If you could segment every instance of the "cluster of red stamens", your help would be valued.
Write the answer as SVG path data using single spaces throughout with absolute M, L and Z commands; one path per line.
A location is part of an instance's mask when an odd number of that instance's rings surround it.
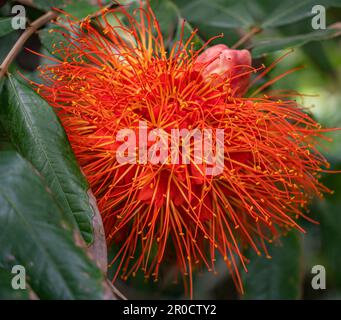
M 158 279 L 160 266 L 167 256 L 174 260 L 192 290 L 192 272 L 203 266 L 214 272 L 217 256 L 224 258 L 238 288 L 243 289 L 237 267 L 244 264 L 243 248 L 250 246 L 258 253 L 267 252 L 266 244 L 293 227 L 301 230 L 296 221 L 303 213 L 311 197 L 329 191 L 317 181 L 323 167 L 328 167 L 328 163 L 316 149 L 317 140 L 323 137 L 324 130 L 316 123 L 288 93 L 260 94 L 273 80 L 246 97 L 244 93 L 273 67 L 263 70 L 250 84 L 249 77 L 259 71 L 248 65 L 234 65 L 221 72 L 209 71 L 218 55 L 199 56 L 208 45 L 195 52 L 192 43 L 195 32 L 185 41 L 181 38 L 172 48 L 166 49 L 158 23 L 150 7 L 140 8 L 129 14 L 122 6 L 112 10 L 105 10 L 96 18 L 79 21 L 67 15 L 66 22 L 55 22 L 63 29 L 58 28 L 53 32 L 62 32 L 66 42 L 57 43 L 54 50 L 61 58 L 40 68 L 44 84 L 36 84 L 37 90 L 56 110 L 66 131 L 72 147 L 97 199 L 103 219 L 108 243 L 117 243 L 116 276 L 121 275 L 124 279 L 142 269 L 147 277 Z M 173 128 L 224 129 L 224 170 L 220 175 L 210 176 L 204 174 L 206 164 L 196 164 L 191 156 L 190 164 L 121 163 L 117 162 L 116 151 L 120 144 L 115 138 L 120 129 L 130 128 L 138 132 L 139 121 L 146 121 L 148 131 L 159 127 L 169 134 Z

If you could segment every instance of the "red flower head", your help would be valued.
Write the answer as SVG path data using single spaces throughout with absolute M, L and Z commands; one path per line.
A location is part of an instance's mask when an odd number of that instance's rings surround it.
M 68 44 L 58 43 L 55 48 L 61 59 L 40 69 L 45 82 L 36 89 L 55 109 L 63 124 L 75 153 L 97 198 L 104 223 L 108 244 L 117 244 L 115 261 L 117 270 L 115 278 L 119 275 L 124 279 L 141 269 L 147 277 L 158 279 L 160 267 L 164 261 L 175 262 L 192 292 L 192 272 L 202 267 L 213 270 L 217 256 L 222 256 L 233 277 L 238 288 L 242 290 L 238 269 L 239 262 L 245 268 L 242 249 L 250 245 L 259 255 L 263 250 L 267 255 L 266 244 L 292 228 L 302 230 L 297 223 L 312 196 L 328 191 L 317 179 L 323 168 L 329 165 L 316 148 L 317 139 L 323 137 L 324 130 L 287 94 L 244 96 L 250 86 L 250 75 L 258 71 L 251 67 L 250 53 L 246 50 L 232 50 L 222 45 L 196 51 L 192 47 L 195 31 L 186 42 L 181 38 L 172 48 L 166 48 L 158 23 L 149 5 L 130 14 L 122 6 L 112 10 L 104 10 L 97 18 L 78 21 L 68 16 L 68 25 L 56 23 L 64 28 L 63 35 Z M 212 130 L 197 144 L 194 136 L 182 136 L 181 147 L 189 141 L 192 150 L 185 158 L 183 148 L 178 162 L 170 161 L 172 151 L 164 156 L 163 151 L 170 149 L 173 135 L 178 128 L 201 134 Z M 207 154 L 198 162 L 195 153 L 208 141 L 213 141 L 213 154 Z M 221 154 L 222 168 L 216 172 L 211 171 Z M 108 16 L 117 20 L 114 25 L 110 24 Z M 257 94 L 273 81 L 256 90 Z M 221 144 L 216 143 L 220 131 Z

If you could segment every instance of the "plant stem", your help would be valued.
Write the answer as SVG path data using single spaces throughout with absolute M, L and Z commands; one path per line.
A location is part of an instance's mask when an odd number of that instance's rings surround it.
M 53 11 L 49 11 L 30 24 L 27 28 L 22 34 L 19 38 L 6 57 L 2 63 L 0 67 L 0 79 L 5 75 L 10 65 L 14 60 L 21 50 L 27 40 L 41 27 L 58 16 L 58 13 Z
M 231 49 L 235 49 L 237 48 L 246 42 L 250 39 L 256 34 L 260 32 L 261 32 L 262 29 L 258 27 L 254 27 L 247 33 L 238 41 L 231 47 Z

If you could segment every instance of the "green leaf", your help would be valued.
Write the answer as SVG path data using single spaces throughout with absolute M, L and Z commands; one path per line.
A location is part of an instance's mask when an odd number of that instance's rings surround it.
M 298 35 L 294 36 L 290 36 L 277 39 L 262 40 L 257 43 L 255 43 L 252 50 L 252 54 L 254 58 L 257 58 L 265 55 L 271 52 L 282 50 L 289 48 L 301 46 L 312 41 L 319 41 L 328 39 L 339 36 L 341 33 L 340 29 L 327 29 L 325 30 L 320 30 L 305 34 Z
M 200 24 L 221 28 L 244 28 L 246 29 L 255 24 L 254 18 L 253 18 L 248 9 L 249 1 L 219 0 L 209 0 L 211 1 L 203 0 L 188 1 L 175 0 L 175 2 L 179 7 L 183 16 L 195 25 Z
M 276 8 L 276 9 L 269 14 L 268 18 L 262 22 L 262 28 L 271 28 L 281 26 L 295 22 L 308 17 L 312 16 L 311 10 L 314 5 L 316 1 L 312 0 L 303 0 L 299 1 L 295 0 L 285 0 L 280 3 Z
M 11 24 L 12 17 L 10 17 L 2 18 L 1 16 L 0 21 L 0 37 L 1 37 L 10 33 L 14 31 Z
M 5 58 L 15 43 L 19 35 L 20 34 L 16 31 L 17 32 L 12 32 L 3 36 L 4 37 L 0 37 L 0 61 L 2 64 L 2 62 Z
M 97 6 L 91 5 L 89 1 L 87 0 L 76 0 L 78 1 L 74 1 L 70 4 L 63 8 L 63 10 L 72 15 L 80 19 L 84 18 L 87 16 L 92 14 L 98 10 L 100 9 Z
M 59 204 L 70 217 L 74 217 L 85 240 L 88 244 L 93 241 L 92 218 L 94 214 L 89 202 L 88 191 L 88 184 L 79 167 L 68 141 L 67 137 L 56 115 L 53 110 L 44 100 L 25 84 L 23 84 L 10 74 L 6 83 L 6 92 L 8 96 L 8 103 L 1 106 L 0 111 L 0 116 L 2 116 L 3 126 L 8 133 L 12 141 L 22 155 L 31 162 L 44 177 L 55 196 Z
M 38 32 L 39 37 L 42 44 L 45 49 L 53 56 L 60 59 L 62 57 L 61 56 L 56 48 L 61 46 L 59 45 L 62 44 L 66 45 L 67 43 L 66 39 L 64 38 L 63 33 L 68 33 L 66 32 L 68 31 L 60 26 L 52 25 L 50 26 L 45 28 L 39 31 Z
M 179 9 L 183 18 L 189 21 L 190 24 L 198 29 L 198 33 L 202 39 L 206 41 L 219 35 L 223 37 L 214 40 L 210 45 L 223 43 L 230 46 L 237 42 L 241 36 L 240 32 L 242 29 L 244 33 L 250 32 L 251 27 L 258 26 L 258 16 L 263 17 L 263 12 L 259 7 L 259 3 L 254 1 L 245 0 L 243 1 L 221 0 L 206 1 L 202 0 L 185 1 L 175 0 L 175 2 Z
M 269 253 L 272 258 L 268 259 L 263 256 L 258 256 L 253 252 L 248 256 L 251 261 L 248 267 L 248 273 L 243 275 L 244 289 L 245 290 L 244 299 L 256 299 L 260 300 L 277 299 L 298 299 L 300 296 L 301 287 L 300 270 L 300 264 L 301 250 L 300 239 L 296 231 L 291 231 L 286 237 L 281 238 L 282 246 L 272 245 L 269 249 Z
M 16 274 L 13 274 L 8 270 L 0 268 L 0 300 L 25 300 L 29 299 L 29 296 L 28 289 L 18 289 L 16 290 L 12 288 L 12 280 L 15 275 Z
M 56 8 L 60 8 L 64 6 L 68 1 L 66 0 L 32 0 L 33 2 L 33 6 L 41 10 L 49 10 L 54 7 Z
M 33 0 L 33 6 L 41 10 L 49 10 L 52 8 L 60 8 L 65 11 L 80 19 L 83 18 L 99 9 L 97 6 L 91 4 L 89 0 Z
M 312 0 L 299 0 L 301 1 L 293 0 L 282 0 L 278 6 L 271 12 L 268 13 L 267 18 L 262 21 L 261 27 L 266 28 L 272 28 L 287 25 L 315 15 L 312 11 L 312 8 L 316 5 L 323 5 L 326 9 L 331 6 L 340 6 L 339 0 L 318 0 L 320 1 Z
M 103 274 L 90 259 L 82 246 L 83 242 L 78 232 L 69 221 L 69 217 L 65 215 L 51 194 L 47 186 L 32 166 L 16 152 L 12 150 L 1 150 L 0 156 L 0 267 L 9 270 L 15 265 L 22 265 L 26 270 L 26 278 L 29 285 L 39 298 L 44 299 L 103 299 L 105 295 L 105 284 Z

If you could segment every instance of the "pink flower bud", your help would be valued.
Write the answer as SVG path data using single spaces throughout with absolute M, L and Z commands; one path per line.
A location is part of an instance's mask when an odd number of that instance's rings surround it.
M 204 79 L 207 79 L 211 77 L 216 77 L 216 79 L 213 83 L 217 84 L 225 81 L 231 78 L 230 85 L 232 89 L 232 94 L 236 96 L 241 96 L 246 92 L 250 77 L 250 74 L 241 75 L 251 70 L 251 65 L 252 61 L 250 52 L 247 50 L 235 50 L 228 48 L 226 45 L 220 44 L 209 48 L 199 55 L 195 63 L 195 69 L 201 72 Z

